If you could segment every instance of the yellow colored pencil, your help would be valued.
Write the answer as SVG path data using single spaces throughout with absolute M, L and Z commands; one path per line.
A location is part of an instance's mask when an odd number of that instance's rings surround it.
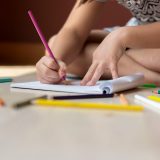
M 97 103 L 81 102 L 74 101 L 70 101 L 50 100 L 42 99 L 38 99 L 32 102 L 33 104 L 45 107 L 57 107 L 74 108 L 91 109 L 104 109 L 111 110 L 128 111 L 143 111 L 144 109 L 144 107 L 136 105 L 125 105 L 113 104 Z
M 157 102 L 160 102 L 160 97 L 156 96 L 148 96 L 149 99 Z
M 125 94 L 120 94 L 119 98 L 122 104 L 127 105 L 129 105 L 129 103 L 125 96 L 123 95 Z

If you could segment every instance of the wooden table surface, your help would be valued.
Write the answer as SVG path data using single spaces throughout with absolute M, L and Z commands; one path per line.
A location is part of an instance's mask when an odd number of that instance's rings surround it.
M 22 90 L 16 89 L 10 89 L 10 83 L 6 83 L 4 84 L 0 84 L 0 95 L 5 101 L 7 105 L 3 108 L 0 108 L 0 160 L 160 160 L 160 113 L 147 109 L 143 112 L 126 112 L 90 110 L 55 108 L 46 108 L 35 106 L 28 106 L 20 110 L 16 110 L 11 107 L 14 103 L 28 99 L 35 96 L 47 94 L 58 95 L 63 93 Z M 125 92 L 126 97 L 128 98 L 130 103 L 135 103 L 133 98 L 134 94 L 147 95 L 151 95 L 151 90 L 139 89 Z M 21 82 L 35 80 L 35 74 L 31 74 L 29 75 L 24 75 L 20 77 L 14 78 L 14 82 Z M 95 99 L 90 101 L 94 102 L 119 103 L 118 97 L 105 99 Z

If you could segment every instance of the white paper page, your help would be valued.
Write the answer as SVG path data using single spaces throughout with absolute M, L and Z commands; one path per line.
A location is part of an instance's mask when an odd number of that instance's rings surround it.
M 91 94 L 96 93 L 94 94 L 98 93 L 102 93 L 103 92 L 99 87 L 99 83 L 101 82 L 98 82 L 96 86 L 80 86 L 80 81 L 77 81 L 70 84 L 72 85 L 65 85 L 59 84 L 55 85 L 51 84 L 43 84 L 38 81 L 33 82 L 19 83 L 15 83 L 11 84 L 11 87 L 14 88 L 32 89 L 38 90 L 53 91 L 65 92 L 78 93 L 82 93 Z
M 80 81 L 75 81 L 68 85 L 56 84 L 58 85 L 52 84 L 43 84 L 37 81 L 33 82 L 19 83 L 12 83 L 11 86 L 13 88 L 33 89 L 36 90 L 54 91 L 65 92 L 77 93 L 92 94 L 96 94 L 100 93 L 100 94 L 106 91 L 106 93 L 113 93 L 130 89 L 134 88 L 142 84 L 143 84 L 144 78 L 143 74 L 136 74 L 128 76 L 127 76 L 112 80 L 98 81 L 96 85 L 94 86 L 80 86 Z

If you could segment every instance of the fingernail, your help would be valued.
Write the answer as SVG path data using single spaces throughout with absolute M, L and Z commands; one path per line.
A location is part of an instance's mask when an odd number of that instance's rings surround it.
M 89 82 L 85 85 L 90 86 L 94 85 L 93 84 L 92 82 Z
M 87 83 L 87 86 L 92 86 L 96 85 L 96 83 L 92 81 L 91 81 Z
M 86 84 L 86 82 L 85 81 L 81 81 L 80 84 L 80 85 L 85 86 Z
M 83 82 L 80 82 L 80 85 L 83 86 Z

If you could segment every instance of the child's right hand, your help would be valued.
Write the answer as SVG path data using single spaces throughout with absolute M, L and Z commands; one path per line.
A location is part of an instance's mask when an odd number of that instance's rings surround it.
M 66 64 L 64 62 L 60 61 L 58 61 L 58 65 L 51 57 L 47 56 L 42 57 L 39 61 L 38 61 L 36 65 L 37 75 L 38 80 L 42 83 L 52 84 L 54 83 L 58 83 L 62 81 L 66 74 Z

